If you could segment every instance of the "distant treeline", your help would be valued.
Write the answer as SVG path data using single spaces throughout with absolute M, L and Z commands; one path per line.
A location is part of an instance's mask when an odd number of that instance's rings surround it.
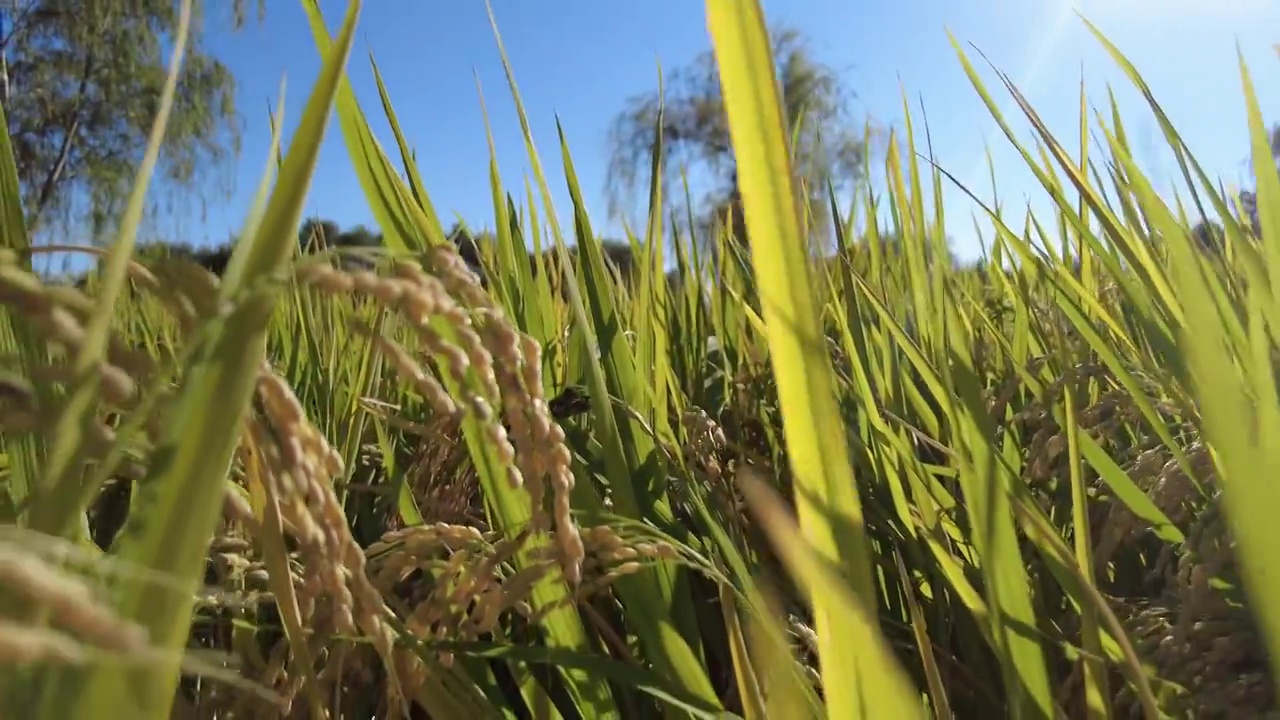
M 332 220 L 307 220 L 297 233 L 301 251 L 338 250 L 340 263 L 349 268 L 359 268 L 368 265 L 358 254 L 340 252 L 344 249 L 377 248 L 384 245 L 382 234 L 361 226 L 344 229 Z M 145 244 L 138 249 L 137 256 L 141 262 L 161 256 L 181 258 L 192 262 L 219 276 L 225 272 L 234 248 L 234 239 L 218 245 L 200 246 L 175 242 L 161 242 Z M 495 240 L 491 232 L 475 234 L 456 224 L 447 235 L 465 262 L 484 278 L 481 246 Z M 636 263 L 630 244 L 624 241 L 606 239 L 601 241 L 605 257 L 624 279 L 630 278 Z M 543 253 L 545 266 L 552 269 L 559 266 L 555 251 L 551 250 Z M 92 270 L 84 275 L 74 279 L 77 285 L 83 285 L 96 270 Z M 531 251 L 527 257 L 536 276 L 539 267 Z M 569 247 L 570 256 L 576 259 L 577 247 Z M 673 272 L 668 274 L 668 281 L 673 281 L 677 275 Z
M 368 266 L 358 253 L 341 253 L 342 249 L 378 248 L 384 244 L 382 234 L 361 226 L 344 229 L 332 220 L 311 220 L 305 221 L 298 233 L 298 242 L 303 252 L 331 249 L 339 251 L 339 262 L 352 269 Z M 226 271 L 235 242 L 229 241 L 215 246 L 197 246 L 181 243 L 150 243 L 139 248 L 138 257 L 142 261 L 159 256 L 177 257 L 189 260 L 220 276 Z M 458 223 L 448 232 L 448 238 L 458 250 L 460 256 L 485 280 L 482 246 L 495 241 L 491 232 L 474 234 Z M 601 246 L 606 259 L 626 283 L 635 278 L 636 259 L 629 242 L 612 239 L 601 239 Z M 1201 224 L 1192 232 L 1205 247 L 1221 246 L 1221 226 Z M 857 250 L 852 258 L 847 258 L 859 272 L 867 272 L 870 253 L 865 239 L 856 246 Z M 880 241 L 883 255 L 888 259 L 900 253 L 902 248 L 895 237 L 881 236 Z M 555 273 L 561 264 L 555 249 L 543 251 L 543 265 Z M 673 269 L 665 273 L 669 287 L 679 287 L 679 273 Z M 531 251 L 527 258 L 536 276 L 539 267 Z M 943 259 L 959 269 L 960 263 L 953 255 Z M 576 260 L 578 249 L 571 245 L 569 252 L 571 259 Z M 76 285 L 82 285 L 89 278 L 85 275 L 75 279 Z M 982 272 L 977 266 L 969 269 Z

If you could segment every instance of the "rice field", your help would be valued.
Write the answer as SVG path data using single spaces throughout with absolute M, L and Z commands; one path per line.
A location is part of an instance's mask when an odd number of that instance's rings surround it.
M 258 201 L 220 279 L 187 261 L 134 255 L 138 224 L 177 69 L 117 238 L 84 288 L 46 283 L 34 274 L 8 138 L 0 139 L 0 354 L 0 436 L 5 444 L 0 479 L 0 706 L 29 718 L 832 718 L 1276 718 L 1279 582 L 1267 554 L 1279 546 L 1280 399 L 1275 368 L 1280 315 L 1280 179 L 1246 69 L 1241 65 L 1256 183 L 1255 219 L 1203 172 L 1152 100 L 1185 182 L 1175 198 L 1159 196 L 1131 157 L 1121 114 L 1080 117 L 1104 146 L 1063 147 L 1004 77 L 978 68 L 957 43 L 955 57 L 1014 144 L 994 97 L 1011 93 L 1039 138 L 1018 148 L 1057 207 L 1049 217 L 986 216 L 991 253 L 974 268 L 946 264 L 944 208 L 910 190 L 952 182 L 917 153 L 918 127 L 899 132 L 878 174 L 891 193 L 832 207 L 836 253 L 812 258 L 775 86 L 759 3 L 706 3 L 736 154 L 750 251 L 725 233 L 704 239 L 657 210 L 632 238 L 633 267 L 617 271 L 590 226 L 567 143 L 553 149 L 561 163 L 545 172 L 520 111 L 534 178 L 504 178 L 491 158 L 494 242 L 481 247 L 484 282 L 451 245 L 396 122 L 392 89 L 382 107 L 394 134 L 377 141 L 345 75 L 362 2 L 350 0 L 340 32 L 330 35 L 314 1 L 306 3 L 324 65 L 288 147 L 272 148 Z M 332 252 L 298 254 L 297 230 L 322 137 L 340 133 L 387 245 L 369 269 L 353 269 Z M 573 227 L 560 227 L 548 187 L 571 188 Z M 1207 253 L 1194 229 L 1206 218 L 1222 226 L 1221 248 Z M 888 226 L 856 231 L 878 206 L 890 209 Z M 1118 49 L 1097 37 L 1136 86 L 1143 82 Z M 653 181 L 649 207 L 663 208 L 661 183 Z

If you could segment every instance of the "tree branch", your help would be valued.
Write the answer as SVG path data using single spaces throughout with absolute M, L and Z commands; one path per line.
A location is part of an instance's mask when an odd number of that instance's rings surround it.
M 96 67 L 96 54 L 90 50 L 86 56 L 74 106 L 68 116 L 69 123 L 64 126 L 64 133 L 58 156 L 42 183 L 35 205 L 30 217 L 30 225 L 32 233 L 36 230 L 44 212 L 52 198 L 58 182 L 64 170 L 81 123 L 82 112 L 89 85 L 89 81 Z
M 38 0 L 32 0 L 19 10 L 15 4 L 14 8 L 6 12 L 0 10 L 0 19 L 10 14 L 12 18 L 12 28 L 6 33 L 0 26 L 0 56 L 4 55 L 11 41 L 21 33 L 32 16 L 37 4 Z

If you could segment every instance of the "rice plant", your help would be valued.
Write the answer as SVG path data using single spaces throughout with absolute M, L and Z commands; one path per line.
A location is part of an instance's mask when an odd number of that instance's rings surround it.
M 830 196 L 836 254 L 812 257 L 804 191 L 795 183 L 759 4 L 707 2 L 708 27 L 720 68 L 750 240 L 663 217 L 661 154 L 655 151 L 647 226 L 629 238 L 638 258 L 625 272 L 609 262 L 590 222 L 563 132 L 557 180 L 545 173 L 494 21 L 533 172 L 516 190 L 489 157 L 495 242 L 482 246 L 479 272 L 449 242 L 394 113 L 394 90 L 377 81 L 393 143 L 380 144 L 344 73 L 363 3 L 351 0 L 337 35 L 329 33 L 316 0 L 302 0 L 323 65 L 289 147 L 272 146 L 258 198 L 224 274 L 136 253 L 133 238 L 184 49 L 180 38 L 149 153 L 118 235 L 83 288 L 54 284 L 34 275 L 9 138 L 0 138 L 0 329 L 4 524 L 0 532 L 0 687 L 3 706 L 35 718 L 477 718 L 1266 717 L 1276 713 L 1280 614 L 1264 600 L 1280 592 L 1266 552 L 1280 545 L 1275 356 L 1280 264 L 1280 179 L 1243 63 L 1256 182 L 1256 222 L 1220 193 L 1152 98 L 1151 106 L 1186 180 L 1175 200 L 1158 195 L 1133 162 L 1120 113 L 1079 117 L 1104 146 L 1063 147 L 1004 75 L 994 75 L 1038 133 L 1033 145 L 1019 143 L 970 57 L 956 44 L 957 61 L 1055 205 L 1050 217 L 982 218 L 994 241 L 989 256 L 970 269 L 948 264 L 941 188 L 954 180 L 917 150 L 920 128 L 908 122 L 878 170 L 890 190 L 887 205 L 864 188 L 849 209 Z M 355 266 L 333 251 L 300 256 L 294 248 L 301 207 L 332 112 L 387 246 Z M 552 181 L 569 186 L 573 229 L 561 228 L 549 197 Z M 1207 252 L 1193 229 L 1206 217 L 1223 226 L 1220 252 Z M 1147 89 L 1121 51 L 1096 35 L 1135 85 Z M 886 206 L 889 223 L 858 229 Z

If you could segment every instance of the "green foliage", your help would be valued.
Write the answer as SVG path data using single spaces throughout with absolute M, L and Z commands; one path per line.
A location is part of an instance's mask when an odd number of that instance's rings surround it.
M 301 223 L 298 233 L 299 250 L 304 253 L 339 252 L 355 251 L 355 254 L 343 254 L 338 260 L 344 267 L 365 268 L 371 266 L 366 254 L 383 246 L 383 236 L 362 225 L 343 230 L 335 221 L 310 218 Z M 226 271 L 237 242 L 233 239 L 224 244 L 199 246 L 180 242 L 154 242 L 139 246 L 135 258 L 143 263 L 166 258 L 190 262 L 219 277 Z M 75 279 L 74 284 L 84 289 L 96 271 L 90 271 Z
M 609 192 L 611 212 L 625 213 L 640 183 L 647 183 L 651 157 L 657 149 L 655 129 L 660 127 L 663 183 L 677 182 L 684 171 L 708 170 L 714 187 L 699 205 L 699 236 L 708 237 L 722 227 L 745 242 L 747 238 L 737 180 L 737 167 L 714 54 L 707 50 L 686 66 L 671 72 L 660 89 L 634 96 L 615 118 L 610 134 Z M 830 241 L 830 217 L 825 204 L 829 184 L 845 190 L 865 174 L 865 141 L 862 124 L 851 114 L 852 91 L 835 69 L 818 61 L 805 35 L 793 27 L 777 26 L 771 32 L 771 50 L 787 129 L 791 133 L 793 162 L 816 217 L 811 231 L 823 242 Z M 665 198 L 678 199 L 679 195 L 664 191 Z
M 53 221 L 89 221 L 95 239 L 121 211 L 146 145 L 145 139 L 156 112 L 167 73 L 165 50 L 177 30 L 178 10 L 174 0 L 134 0 L 124 3 L 77 0 L 13 0 L 0 4 L 0 56 L 4 57 L 3 100 L 28 222 L 32 228 Z M 234 100 L 235 81 L 226 66 L 201 47 L 202 8 L 210 4 L 199 2 L 192 32 L 192 49 L 187 58 L 165 140 L 160 179 L 180 197 L 202 187 L 213 171 L 237 154 L 239 127 Z M 242 26 L 252 0 L 235 0 L 231 3 L 212 3 L 213 22 Z M 256 0 L 258 14 L 265 10 L 265 0 Z
M 132 248 L 141 202 L 134 202 L 101 269 L 77 289 L 43 284 L 28 268 L 15 164 L 0 165 L 5 247 L 0 254 L 0 432 L 5 442 L 0 474 L 0 705 L 26 717 L 843 718 L 897 717 L 1264 717 L 1276 707 L 1279 587 L 1268 565 L 1277 537 L 1274 434 L 1280 424 L 1275 378 L 1280 181 L 1243 67 L 1256 186 L 1253 210 L 1222 194 L 1151 102 L 1186 171 L 1179 198 L 1160 198 L 1132 160 L 1119 113 L 1080 124 L 1105 143 L 1071 150 L 1056 142 L 1012 84 L 999 77 L 1035 131 L 1034 148 L 1019 141 L 966 54 L 957 53 L 976 90 L 1055 205 L 1046 216 L 986 216 L 992 255 L 967 268 L 949 258 L 942 210 L 915 191 L 944 177 L 916 163 L 914 126 L 893 134 L 882 170 L 891 212 L 862 238 L 827 194 L 836 253 L 816 259 L 807 246 L 800 170 L 792 165 L 783 95 L 753 81 L 777 62 L 758 5 L 707 4 L 750 252 L 724 231 L 701 237 L 697 219 L 665 226 L 662 143 L 651 144 L 648 226 L 622 244 L 595 235 L 563 134 L 559 150 L 575 223 L 561 229 L 512 73 L 509 77 L 535 177 L 520 193 L 507 188 L 491 155 L 492 233 L 441 226 L 382 85 L 379 99 L 395 135 L 395 156 L 384 153 L 344 75 L 360 3 L 332 37 L 316 0 L 302 0 L 324 65 L 273 186 L 274 146 L 260 197 L 218 275 L 191 248 Z M 300 217 L 326 121 L 334 112 L 379 231 Z M 1201 253 L 1199 222 L 1220 230 L 1220 253 Z M 1136 86 L 1143 80 L 1119 52 L 1097 37 Z M 858 188 L 856 210 L 870 215 L 872 191 Z

